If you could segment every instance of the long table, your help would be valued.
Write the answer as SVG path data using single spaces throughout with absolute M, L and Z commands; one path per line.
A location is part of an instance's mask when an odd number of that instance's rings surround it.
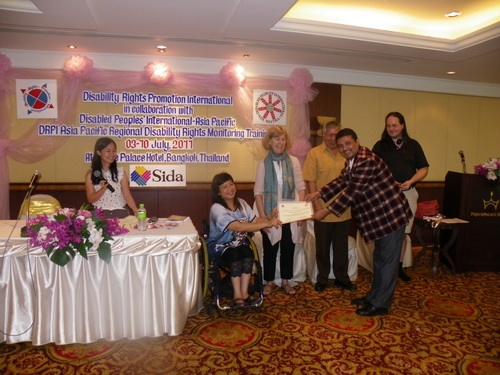
M 202 307 L 201 284 L 197 252 L 200 246 L 198 233 L 190 220 L 175 226 L 164 226 L 141 232 L 135 229 L 124 235 L 116 236 L 111 243 L 112 255 L 111 263 L 107 264 L 98 257 L 97 253 L 89 253 L 88 260 L 78 255 L 64 267 L 60 267 L 49 260 L 43 249 L 29 247 L 26 238 L 19 237 L 19 229 L 24 223 L 15 225 L 15 221 L 0 221 L 0 301 L 2 305 L 0 313 L 0 342 L 12 343 L 30 340 L 35 346 L 50 343 L 63 344 L 92 342 L 102 339 L 108 340 L 131 339 L 181 334 L 188 316 L 197 313 Z M 165 221 L 160 219 L 159 224 Z

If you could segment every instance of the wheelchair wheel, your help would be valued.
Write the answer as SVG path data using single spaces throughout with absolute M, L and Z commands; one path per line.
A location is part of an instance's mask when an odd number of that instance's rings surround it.
M 208 256 L 208 250 L 206 242 L 204 238 L 201 236 L 199 237 L 201 245 L 199 252 L 199 264 L 200 276 L 202 291 L 202 295 L 204 306 L 206 306 L 206 299 L 208 298 L 209 290 L 209 280 L 210 262 Z
M 258 293 L 261 302 L 257 305 L 253 307 L 260 311 L 262 308 L 262 304 L 264 299 L 263 290 L 263 276 L 262 267 L 260 261 L 258 250 L 255 243 L 252 239 L 250 233 L 247 237 L 251 250 L 252 249 L 254 257 L 254 265 L 252 275 L 251 283 L 249 292 L 252 294 Z
M 233 292 L 229 266 L 223 262 L 216 261 L 212 264 L 209 259 L 207 243 L 204 236 L 200 236 L 201 246 L 199 252 L 199 264 L 204 308 L 207 315 L 211 317 L 215 309 L 222 311 L 241 309 L 233 304 Z M 259 312 L 262 308 L 263 298 L 263 291 L 262 268 L 260 262 L 257 247 L 249 235 L 248 241 L 254 257 L 254 263 L 249 288 L 249 295 L 259 295 L 257 304 L 245 308 L 255 309 Z

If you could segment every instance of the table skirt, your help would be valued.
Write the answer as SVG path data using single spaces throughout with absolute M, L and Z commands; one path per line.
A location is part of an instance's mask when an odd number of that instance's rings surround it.
M 177 335 L 182 332 L 188 316 L 197 313 L 202 307 L 198 254 L 199 243 L 197 235 L 176 235 L 167 237 L 137 238 L 119 237 L 112 242 L 112 259 L 108 265 L 94 253 L 90 253 L 87 261 L 79 255 L 65 266 L 61 267 L 51 262 L 43 250 L 36 248 L 29 251 L 25 240 L 9 241 L 7 254 L 0 258 L 0 300 L 4 302 L 0 317 L 0 342 L 12 343 L 30 340 L 35 346 L 53 342 L 57 344 L 88 343 L 101 339 L 116 340 L 124 338 L 135 339 L 148 336 Z

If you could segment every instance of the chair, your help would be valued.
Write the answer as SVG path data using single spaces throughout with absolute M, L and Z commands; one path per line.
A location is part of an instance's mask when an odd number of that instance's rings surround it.
M 51 195 L 39 194 L 31 195 L 30 199 L 24 201 L 22 205 L 20 213 L 22 218 L 26 218 L 26 215 L 29 213 L 29 218 L 38 215 L 49 214 L 53 213 L 61 208 L 59 201 Z M 29 212 L 28 211 L 28 204 L 29 206 Z
M 216 307 L 220 310 L 240 309 L 243 307 L 233 305 L 233 292 L 230 277 L 230 270 L 228 265 L 222 262 L 214 262 L 210 261 L 206 241 L 209 232 L 207 224 L 205 226 L 205 234 L 200 236 L 201 247 L 199 253 L 203 303 L 207 315 L 212 316 L 214 307 Z M 247 238 L 254 255 L 254 265 L 249 288 L 249 294 L 259 293 L 259 301 L 253 305 L 244 308 L 254 308 L 261 309 L 264 297 L 263 294 L 262 269 L 259 258 L 257 248 L 249 233 Z

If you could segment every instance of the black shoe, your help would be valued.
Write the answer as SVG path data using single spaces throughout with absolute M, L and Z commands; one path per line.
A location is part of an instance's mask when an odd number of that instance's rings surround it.
M 402 281 L 407 282 L 411 281 L 411 277 L 407 274 L 405 272 L 401 267 L 398 273 L 398 276 Z
M 362 298 L 356 298 L 351 300 L 351 304 L 361 306 L 365 306 L 370 304 L 370 302 L 364 297 L 360 297 Z
M 356 309 L 355 313 L 360 316 L 370 317 L 380 315 L 386 315 L 388 314 L 388 310 L 387 308 L 379 307 L 374 307 L 373 305 L 369 304 L 362 308 Z
M 327 284 L 325 283 L 316 282 L 315 287 L 314 286 L 315 291 L 319 292 L 323 292 L 326 288 Z
M 403 264 L 404 263 L 400 262 L 400 265 L 398 273 L 398 277 L 402 280 L 406 282 L 407 282 L 411 281 L 411 277 L 407 274 L 406 273 L 403 268 Z
M 351 283 L 343 283 L 335 279 L 334 284 L 335 287 L 350 291 L 356 291 L 358 288 L 355 284 Z
M 245 306 L 250 307 L 252 307 L 258 305 L 261 301 L 260 297 L 255 297 L 249 296 L 244 300 L 245 302 Z

